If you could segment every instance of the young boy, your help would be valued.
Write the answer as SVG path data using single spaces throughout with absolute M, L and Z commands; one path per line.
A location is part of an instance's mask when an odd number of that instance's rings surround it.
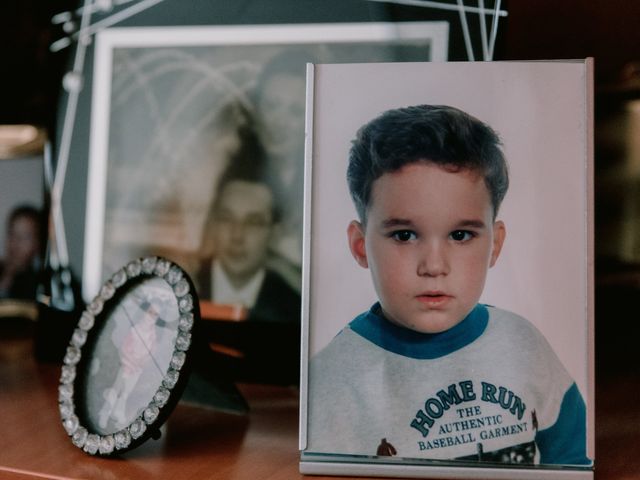
M 353 320 L 311 362 L 309 374 L 309 415 L 307 452 L 452 460 L 475 460 L 492 462 L 587 465 L 585 405 L 576 385 L 544 338 L 528 321 L 512 313 L 478 303 L 488 269 L 496 263 L 505 237 L 505 225 L 495 218 L 508 187 L 507 167 L 497 134 L 486 124 L 453 107 L 421 105 L 387 111 L 361 128 L 351 148 L 347 178 L 359 218 L 348 226 L 348 243 L 357 264 L 370 270 L 379 302 Z

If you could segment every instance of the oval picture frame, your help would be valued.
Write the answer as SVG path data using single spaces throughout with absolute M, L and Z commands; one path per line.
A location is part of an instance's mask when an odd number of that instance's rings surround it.
M 80 317 L 64 356 L 58 391 L 59 411 L 63 427 L 74 445 L 90 455 L 110 456 L 132 450 L 150 438 L 160 438 L 160 428 L 176 405 L 186 385 L 190 363 L 190 355 L 194 332 L 200 317 L 197 294 L 191 280 L 185 271 L 176 264 L 162 257 L 152 256 L 133 260 L 117 271 L 108 279 Z

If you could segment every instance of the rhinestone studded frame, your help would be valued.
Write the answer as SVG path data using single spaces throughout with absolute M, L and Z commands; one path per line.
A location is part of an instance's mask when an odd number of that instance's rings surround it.
M 92 455 L 111 455 L 129 449 L 133 441 L 139 439 L 149 427 L 153 426 L 170 397 L 172 390 L 178 382 L 191 343 L 194 320 L 194 299 L 191 285 L 182 269 L 164 258 L 152 256 L 133 260 L 107 280 L 97 295 L 82 314 L 65 353 L 58 390 L 59 411 L 63 426 L 75 446 Z M 103 435 L 91 432 L 81 422 L 77 414 L 74 396 L 74 384 L 77 374 L 77 368 L 83 354 L 82 349 L 86 343 L 91 331 L 96 325 L 96 319 L 103 310 L 106 303 L 129 281 L 144 275 L 162 278 L 170 285 L 177 299 L 180 316 L 178 323 L 178 333 L 172 358 L 160 386 L 140 415 L 128 426 L 111 434 Z

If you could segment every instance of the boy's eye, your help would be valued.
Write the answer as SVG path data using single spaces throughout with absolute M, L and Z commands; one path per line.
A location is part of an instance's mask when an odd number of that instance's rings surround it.
M 469 240 L 475 236 L 473 232 L 465 230 L 457 230 L 450 233 L 450 238 L 453 240 L 457 242 L 465 242 Z
M 406 242 L 417 239 L 416 238 L 416 233 L 410 230 L 399 230 L 391 233 L 391 237 L 396 240 L 400 242 Z

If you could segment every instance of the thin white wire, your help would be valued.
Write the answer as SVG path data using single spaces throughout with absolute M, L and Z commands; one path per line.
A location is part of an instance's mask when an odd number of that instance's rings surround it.
M 489 48 L 488 47 L 488 41 L 486 27 L 486 17 L 484 11 L 485 11 L 484 6 L 484 0 L 478 0 L 478 5 L 482 12 L 479 16 L 482 50 L 483 56 L 483 60 L 486 61 L 490 60 L 488 53 Z
M 69 158 L 71 140 L 75 122 L 78 100 L 81 88 L 69 88 L 68 96 L 63 126 L 57 165 L 51 193 L 51 212 L 55 230 L 58 259 L 63 267 L 68 266 L 69 258 L 61 205 L 61 201 Z M 164 0 L 144 0 L 109 17 L 90 26 L 92 10 L 89 5 L 92 0 L 86 0 L 82 9 L 80 29 L 74 36 L 78 39 L 72 72 L 75 75 L 81 76 L 83 73 L 86 49 L 92 35 L 105 28 L 132 16 Z
M 48 138 L 45 142 L 43 155 L 44 163 L 44 179 L 47 192 L 50 192 L 53 184 L 54 175 L 53 171 L 52 158 L 52 152 L 51 143 Z
M 116 13 L 87 27 L 81 29 L 73 35 L 76 37 L 80 37 L 83 35 L 90 36 L 105 28 L 113 25 L 139 13 L 165 0 L 144 0 Z
M 492 60 L 493 58 L 495 44 L 498 28 L 498 16 L 494 14 L 491 31 L 491 35 L 489 47 L 489 60 Z M 501 0 L 496 0 L 494 7 L 494 11 L 499 11 L 501 4 Z
M 59 24 L 67 22 L 72 20 L 74 12 L 70 11 L 66 11 L 55 14 L 51 19 L 51 24 Z M 92 14 L 100 11 L 107 11 L 100 5 L 100 1 L 95 0 L 92 4 L 87 7 L 83 6 L 75 10 L 75 14 L 82 16 L 81 15 L 85 12 L 88 8 Z M 115 0 L 112 5 L 120 5 L 131 2 L 137 0 Z
M 60 265 L 64 267 L 68 266 L 69 259 L 63 218 L 61 206 L 61 201 L 68 163 L 71 139 L 76 115 L 78 98 L 81 88 L 69 88 L 65 115 L 63 123 L 59 154 L 51 193 L 51 211 L 56 237 L 57 252 Z M 88 42 L 88 37 L 80 37 L 76 50 L 72 71 L 74 75 L 82 75 L 84 64 L 86 47 Z M 91 10 L 86 9 L 81 18 L 81 27 L 85 27 L 90 21 Z M 85 0 L 85 7 L 89 4 L 91 0 Z
M 91 9 L 92 13 L 95 13 L 99 11 L 105 11 L 105 9 L 100 5 L 100 1 L 98 0 L 94 0 L 94 2 L 89 8 Z M 138 1 L 136 0 L 113 0 L 111 5 L 120 5 L 134 1 Z M 84 12 L 84 7 L 81 7 L 76 10 L 76 14 L 80 15 Z
M 49 234 L 49 243 L 47 247 L 46 258 L 46 263 L 56 270 L 59 266 L 57 252 L 56 236 L 55 232 L 50 232 L 51 225 L 55 229 L 56 220 L 52 220 L 56 211 L 60 211 L 51 207 L 51 215 L 50 220 L 51 224 L 47 224 L 47 230 Z M 50 140 L 46 140 L 44 148 L 44 176 L 46 191 L 50 195 L 53 184 L 54 175 L 52 161 L 52 149 Z
M 475 59 L 470 37 L 466 15 L 464 5 L 462 0 L 457 0 L 458 8 L 459 15 L 464 37 L 465 45 L 467 52 L 467 56 L 469 61 L 474 61 Z
M 62 38 L 52 43 L 49 48 L 53 52 L 59 51 L 67 47 L 72 43 L 72 39 L 76 39 L 84 37 L 88 38 L 101 30 L 122 21 L 165 0 L 145 0 L 138 3 L 109 16 L 95 23 L 95 24 L 82 27 L 75 33 L 70 36 Z M 64 12 L 53 17 L 55 21 L 60 22 L 66 18 L 66 14 L 70 16 L 70 12 Z M 82 11 L 83 15 L 87 12 L 91 13 L 96 9 L 83 7 L 77 10 Z M 123 4 L 133 0 L 121 0 L 115 4 Z
M 420 0 L 367 0 L 369 1 L 383 3 L 388 3 L 411 6 L 416 6 L 444 10 L 455 11 L 459 11 L 460 7 L 452 4 L 437 2 L 438 1 Z M 476 13 L 483 13 L 493 15 L 497 15 L 505 18 L 508 14 L 507 10 L 489 9 L 482 10 L 476 7 L 464 6 L 462 8 L 463 12 Z

